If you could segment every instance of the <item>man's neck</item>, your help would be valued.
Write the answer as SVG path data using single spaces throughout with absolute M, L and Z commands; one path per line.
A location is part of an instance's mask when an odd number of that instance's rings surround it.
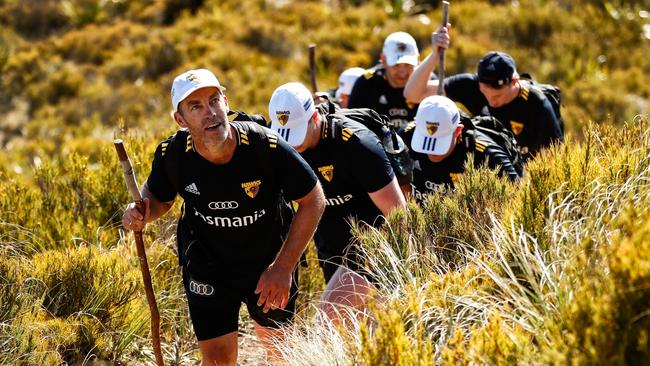
M 515 84 L 512 89 L 512 93 L 510 96 L 508 103 L 506 103 L 506 104 L 510 103 L 516 99 L 520 94 L 522 89 L 521 83 L 518 81 L 516 81 Z

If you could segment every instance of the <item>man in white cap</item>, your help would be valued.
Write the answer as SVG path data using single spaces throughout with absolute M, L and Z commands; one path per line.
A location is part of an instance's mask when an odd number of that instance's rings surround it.
M 198 341 L 204 365 L 236 365 L 239 310 L 242 302 L 246 304 L 258 335 L 272 358 L 274 354 L 273 339 L 282 334 L 276 329 L 292 319 L 297 291 L 296 264 L 314 232 L 325 205 L 322 189 L 313 171 L 296 152 L 273 132 L 254 123 L 229 120 L 229 104 L 223 88 L 213 73 L 204 68 L 181 73 L 173 82 L 171 96 L 174 121 L 182 128 L 177 133 L 159 144 L 155 153 L 150 174 L 141 191 L 147 211 L 142 216 L 131 203 L 123 215 L 123 223 L 126 229 L 142 230 L 146 224 L 160 217 L 171 208 L 178 194 L 182 197 L 185 206 L 177 228 L 179 256 L 190 315 Z M 286 201 L 295 200 L 300 206 L 294 216 Z
M 413 194 L 418 202 L 422 202 L 427 194 L 436 193 L 443 193 L 452 188 L 458 176 L 464 172 L 469 153 L 474 155 L 474 163 L 477 167 L 487 163 L 488 168 L 499 170 L 499 174 L 507 176 L 511 181 L 517 181 L 523 173 L 518 159 L 504 147 L 495 142 L 494 138 L 474 126 L 480 122 L 462 115 L 453 101 L 443 96 L 434 95 L 426 98 L 421 102 L 414 121 L 409 124 L 402 133 L 403 140 L 411 147 L 410 153 L 414 163 L 413 180 L 410 186 L 402 186 L 403 191 Z
M 311 93 L 304 85 L 294 82 L 285 84 L 277 88 L 270 99 L 269 108 L 271 127 L 302 155 L 315 172 L 323 187 L 326 197 L 327 205 L 314 238 L 318 250 L 319 262 L 328 284 L 324 297 L 325 304 L 344 304 L 363 309 L 370 284 L 366 278 L 358 274 L 362 271 L 362 262 L 353 243 L 350 224 L 351 217 L 368 225 L 379 226 L 382 222 L 381 217 L 387 215 L 395 208 L 405 206 L 405 200 L 399 188 L 394 172 L 377 135 L 362 124 L 347 118 L 342 114 L 330 114 L 326 104 L 314 105 Z M 326 305 L 326 312 L 334 318 L 335 310 Z
M 335 100 L 343 109 L 348 107 L 349 96 L 356 81 L 361 75 L 365 73 L 365 69 L 358 67 L 354 67 L 347 69 L 341 73 L 338 79 L 339 83 L 335 93 Z
M 418 104 L 408 103 L 403 94 L 404 87 L 415 67 L 419 62 L 419 52 L 415 39 L 406 32 L 396 32 L 391 34 L 385 39 L 380 59 L 380 64 L 366 71 L 356 82 L 351 92 L 348 105 L 349 108 L 370 108 L 390 118 L 391 124 L 398 128 L 404 126 L 413 119 Z

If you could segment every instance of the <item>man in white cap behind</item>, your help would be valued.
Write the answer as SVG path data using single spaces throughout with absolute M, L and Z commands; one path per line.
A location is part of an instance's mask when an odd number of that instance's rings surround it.
M 153 159 L 151 172 L 141 191 L 147 211 L 142 216 L 131 203 L 123 215 L 124 228 L 141 231 L 146 224 L 160 217 L 172 207 L 177 195 L 182 196 L 184 207 L 177 229 L 179 259 L 191 318 L 201 352 L 203 365 L 236 365 L 239 310 L 242 302 L 246 304 L 260 340 L 272 357 L 276 356 L 273 341 L 282 334 L 276 329 L 292 320 L 297 292 L 296 264 L 314 232 L 325 205 L 322 189 L 314 173 L 302 158 L 287 144 L 271 131 L 254 123 L 229 120 L 229 103 L 223 88 L 213 73 L 205 69 L 186 71 L 175 78 L 171 94 L 173 117 L 181 129 L 174 135 L 158 145 Z M 294 216 L 287 201 L 298 201 L 299 207 Z
M 338 79 L 339 83 L 335 93 L 335 100 L 343 109 L 348 107 L 349 96 L 356 81 L 361 75 L 365 73 L 365 69 L 358 67 L 354 67 L 344 70 L 340 75 Z
M 380 64 L 368 70 L 357 80 L 350 94 L 348 108 L 370 108 L 389 117 L 392 125 L 396 127 L 402 127 L 414 119 L 417 104 L 408 103 L 403 94 L 404 87 L 415 67 L 419 62 L 419 51 L 415 39 L 406 32 L 396 32 L 391 34 L 385 39 L 380 59 Z
M 448 189 L 452 189 L 457 177 L 464 172 L 467 159 L 470 153 L 474 155 L 474 163 L 477 167 L 487 163 L 488 168 L 498 169 L 500 175 L 506 175 L 511 181 L 517 181 L 523 173 L 519 163 L 505 147 L 501 146 L 491 137 L 475 126 L 481 123 L 477 119 L 490 117 L 479 117 L 472 119 L 461 114 L 455 103 L 451 100 L 443 96 L 434 95 L 423 99 L 419 106 L 414 122 L 409 123 L 401 134 L 404 140 L 411 148 L 410 153 L 414 163 L 413 180 L 410 186 L 401 186 L 404 192 L 413 194 L 418 202 L 422 202 L 427 194 L 436 193 L 445 193 Z
M 354 245 L 350 225 L 351 217 L 368 225 L 379 226 L 382 222 L 381 217 L 387 215 L 394 209 L 406 205 L 388 158 L 377 135 L 362 124 L 347 118 L 342 114 L 330 114 L 326 104 L 314 106 L 311 93 L 304 85 L 295 82 L 282 85 L 275 90 L 269 102 L 269 113 L 271 120 L 271 127 L 301 154 L 312 168 L 322 185 L 326 196 L 327 205 L 314 238 L 318 252 L 319 262 L 328 285 L 323 298 L 326 312 L 335 319 L 336 310 L 331 305 L 343 303 L 363 310 L 369 287 L 368 279 L 362 275 L 362 261 Z

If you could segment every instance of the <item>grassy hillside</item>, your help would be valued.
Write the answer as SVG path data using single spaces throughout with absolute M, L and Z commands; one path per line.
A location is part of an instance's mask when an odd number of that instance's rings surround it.
M 350 332 L 333 329 L 312 315 L 323 281 L 313 259 L 303 277 L 300 321 L 284 350 L 290 364 L 565 364 L 642 364 L 649 358 L 650 250 L 649 127 L 650 89 L 650 5 L 645 1 L 521 1 L 452 1 L 450 18 L 453 25 L 452 46 L 447 53 L 447 74 L 474 70 L 478 59 L 491 48 L 512 53 L 520 70 L 562 87 L 568 139 L 564 145 L 546 152 L 529 164 L 526 180 L 515 187 L 482 170 L 467 173 L 452 196 L 431 198 L 423 210 L 414 206 L 392 218 L 384 231 L 359 233 L 378 279 L 381 302 L 373 304 L 372 321 L 355 323 Z M 116 0 L 0 0 L 0 238 L 0 364 L 88 364 L 100 359 L 125 364 L 152 364 L 148 312 L 131 234 L 123 231 L 118 220 L 128 198 L 111 141 L 115 135 L 124 139 L 140 180 L 146 176 L 155 144 L 176 129 L 170 117 L 169 90 L 173 76 L 189 68 L 209 67 L 226 87 L 232 108 L 266 114 L 269 96 L 276 86 L 289 81 L 308 81 L 307 45 L 316 42 L 319 87 L 334 87 L 339 72 L 350 66 L 370 67 L 376 62 L 385 35 L 400 29 L 415 36 L 422 53 L 429 53 L 429 36 L 441 20 L 437 1 Z M 187 317 L 175 251 L 173 214 L 166 216 L 144 232 L 162 319 L 163 346 L 167 364 L 195 364 L 198 354 Z M 243 363 L 260 364 L 260 353 L 246 348 L 241 356 Z

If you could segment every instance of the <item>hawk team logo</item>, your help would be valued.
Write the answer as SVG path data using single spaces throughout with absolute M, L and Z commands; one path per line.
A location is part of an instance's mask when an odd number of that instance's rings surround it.
M 241 185 L 247 195 L 251 198 L 255 198 L 258 193 L 259 193 L 261 182 L 261 180 L 257 180 L 255 181 L 243 183 Z
M 333 174 L 334 166 L 332 165 L 327 166 L 319 167 L 318 169 L 321 174 L 326 181 L 331 182 L 333 178 Z
M 427 133 L 432 136 L 438 129 L 440 124 L 439 122 L 426 122 L 426 125 Z
M 510 121 L 512 132 L 517 136 L 521 134 L 524 128 L 524 124 L 520 122 L 510 120 L 512 121 Z
M 290 111 L 276 111 L 276 115 L 279 123 L 283 126 L 288 122 L 290 114 Z

